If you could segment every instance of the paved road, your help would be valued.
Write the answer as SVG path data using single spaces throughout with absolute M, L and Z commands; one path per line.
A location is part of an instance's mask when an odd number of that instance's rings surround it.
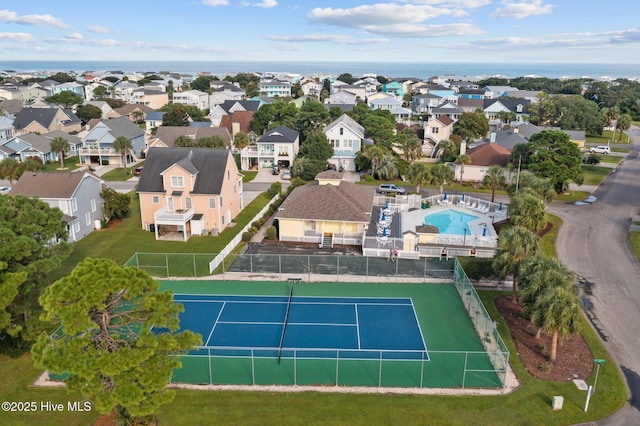
M 634 142 L 631 153 L 615 173 L 609 175 L 594 193 L 600 200 L 592 205 L 581 206 L 553 203 L 550 207 L 550 212 L 563 218 L 564 224 L 559 233 L 557 241 L 557 251 L 560 259 L 576 272 L 585 286 L 587 315 L 626 378 L 629 390 L 629 398 L 624 408 L 613 416 L 596 424 L 603 425 L 625 425 L 640 424 L 640 312 L 640 265 L 631 250 L 628 240 L 629 221 L 640 209 L 640 129 L 633 126 L 629 132 Z M 591 404 L 598 404 L 596 392 Z M 610 364 L 603 368 L 613 368 Z

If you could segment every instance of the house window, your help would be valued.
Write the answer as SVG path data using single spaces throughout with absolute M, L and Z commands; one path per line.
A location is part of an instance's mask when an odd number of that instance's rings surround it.
M 221 217 L 221 222 L 223 226 L 225 223 L 225 217 L 223 214 Z
M 339 129 L 339 134 L 342 135 L 344 134 L 344 129 L 342 128 Z
M 234 194 L 237 192 L 236 185 L 235 186 L 234 184 L 233 189 Z
M 87 212 L 86 211 L 85 216 L 86 225 L 90 225 L 91 223 L 91 216 L 89 212 Z
M 223 199 L 221 195 L 220 197 L 220 207 L 224 206 L 223 205 Z
M 209 208 L 211 209 L 215 209 L 216 207 L 215 198 L 209 198 Z
M 171 176 L 171 186 L 174 187 L 184 187 L 184 181 L 182 176 Z
M 353 141 L 351 140 L 346 140 L 344 144 L 344 147 L 347 148 L 352 148 L 353 146 Z
M 77 211 L 78 207 L 77 206 L 77 199 L 73 198 L 71 201 L 72 206 L 72 210 L 73 212 Z
M 230 180 L 230 172 L 231 171 L 227 170 L 227 179 Z
M 75 232 L 79 232 L 80 230 L 80 224 L 79 220 L 75 220 L 74 223 L 74 230 Z
M 174 208 L 173 203 L 173 197 L 167 197 L 167 211 L 172 212 Z
M 437 127 L 432 127 L 431 130 L 432 134 L 438 134 L 439 132 L 439 128 Z
M 94 212 L 96 211 L 96 201 L 97 200 L 93 199 L 91 201 L 91 211 Z
M 59 207 L 61 211 L 65 214 L 69 213 L 68 212 L 68 208 L 67 202 L 63 200 L 59 200 Z
M 152 197 L 152 203 L 155 204 L 159 204 L 159 196 L 155 195 L 153 196 Z
M 192 199 L 189 197 L 188 196 L 185 200 L 185 206 L 187 210 L 192 208 Z

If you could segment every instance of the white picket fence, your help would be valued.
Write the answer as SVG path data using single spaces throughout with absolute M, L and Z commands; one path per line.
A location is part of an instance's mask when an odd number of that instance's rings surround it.
M 268 204 L 255 215 L 249 222 L 246 226 L 241 229 L 238 233 L 221 251 L 209 264 L 209 272 L 212 273 L 214 271 L 242 240 L 242 234 L 249 230 L 251 227 L 253 222 L 261 218 L 266 212 L 269 209 L 270 205 L 281 196 L 278 194 L 270 200 Z

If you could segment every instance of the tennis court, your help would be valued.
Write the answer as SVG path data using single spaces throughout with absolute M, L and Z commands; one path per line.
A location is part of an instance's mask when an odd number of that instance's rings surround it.
M 203 345 L 181 357 L 182 368 L 174 371 L 173 382 L 196 384 L 322 385 L 450 388 L 467 387 L 502 388 L 504 369 L 496 366 L 495 357 L 487 343 L 493 336 L 478 334 L 454 284 L 371 283 L 297 283 L 292 286 L 286 282 L 230 281 L 161 281 L 161 287 L 174 291 L 174 300 L 186 308 L 180 317 L 181 329 L 189 329 L 202 335 Z

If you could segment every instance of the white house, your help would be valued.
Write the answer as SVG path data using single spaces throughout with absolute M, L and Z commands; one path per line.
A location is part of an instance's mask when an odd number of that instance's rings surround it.
M 327 161 L 336 166 L 337 171 L 356 171 L 355 161 L 356 155 L 361 149 L 364 136 L 364 128 L 345 113 L 325 127 L 324 132 L 328 140 L 334 148 L 334 155 Z
M 202 110 L 209 109 L 209 96 L 207 93 L 196 90 L 189 90 L 191 91 L 179 92 L 174 92 L 173 97 L 173 103 L 177 103 L 185 105 L 194 106 Z
M 276 79 L 264 79 L 259 82 L 259 92 L 266 95 L 270 97 L 284 97 L 291 96 L 291 83 L 287 81 L 283 81 Z
M 265 168 L 271 168 L 275 166 L 286 167 L 290 167 L 297 155 L 299 150 L 299 133 L 296 131 L 285 126 L 280 126 L 276 128 L 268 131 L 257 140 L 256 142 L 241 150 L 241 170 L 247 170 Z

